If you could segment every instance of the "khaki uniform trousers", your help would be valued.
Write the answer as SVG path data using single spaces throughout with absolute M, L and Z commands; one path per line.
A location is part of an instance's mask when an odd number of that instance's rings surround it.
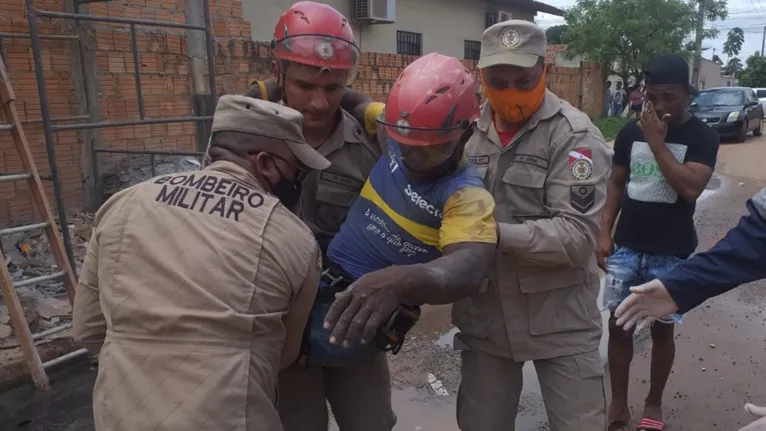
M 285 431 L 327 431 L 329 422 L 327 402 L 330 403 L 335 421 L 341 431 L 391 431 L 396 423 L 396 417 L 391 406 L 391 395 L 390 376 L 385 352 L 381 352 L 372 359 L 352 367 L 309 367 L 293 365 L 283 370 L 279 376 L 278 409 Z
M 603 364 L 598 351 L 588 353 L 534 361 L 551 431 L 602 431 L 606 429 L 606 403 Z M 463 431 L 514 431 L 523 382 L 522 369 L 524 363 L 476 351 L 464 350 L 462 354 L 462 378 L 457 401 L 457 418 L 459 428 Z

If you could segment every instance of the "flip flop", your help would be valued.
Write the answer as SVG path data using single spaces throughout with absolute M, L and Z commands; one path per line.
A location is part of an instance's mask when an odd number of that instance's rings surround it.
M 625 421 L 619 421 L 619 420 L 611 423 L 608 427 L 608 431 L 628 431 L 628 423 Z
M 664 431 L 665 427 L 665 422 L 659 421 L 649 418 L 644 417 L 640 421 L 635 431 Z

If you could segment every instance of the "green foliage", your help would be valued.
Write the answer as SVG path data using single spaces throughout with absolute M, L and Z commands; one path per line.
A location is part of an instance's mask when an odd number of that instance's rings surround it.
M 630 120 L 630 119 L 623 117 L 608 117 L 596 120 L 595 119 L 594 123 L 599 129 L 607 142 L 614 140 L 619 132 Z
M 753 87 L 766 87 L 766 57 L 757 54 L 749 57 L 746 61 L 747 68 L 739 75 L 740 83 L 742 86 Z
M 736 57 L 731 57 L 728 61 L 726 65 L 723 69 L 724 73 L 729 75 L 738 76 L 743 69 L 742 63 L 740 59 Z
M 560 44 L 565 44 L 567 43 L 566 39 L 568 27 L 565 23 L 564 25 L 558 25 L 550 27 L 545 31 L 546 35 L 547 41 L 549 45 Z
M 579 0 L 577 4 L 566 13 L 569 50 L 577 54 L 582 54 L 592 60 L 611 66 L 616 62 L 620 62 L 619 70 L 610 70 L 621 76 L 626 83 L 629 77 L 639 77 L 644 66 L 657 54 L 684 51 L 685 41 L 695 28 L 696 17 L 695 4 L 686 3 L 682 0 Z M 721 15 L 720 6 L 722 2 L 725 11 L 725 0 L 716 0 L 709 8 L 706 4 L 705 10 L 717 17 Z
M 734 57 L 738 55 L 742 48 L 745 38 L 743 30 L 741 28 L 735 27 L 730 30 L 727 36 L 727 39 L 723 47 L 723 53 L 730 57 Z

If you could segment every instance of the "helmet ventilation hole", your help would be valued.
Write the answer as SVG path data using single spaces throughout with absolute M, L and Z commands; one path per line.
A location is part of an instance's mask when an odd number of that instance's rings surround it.
M 293 12 L 295 16 L 296 15 L 299 15 L 300 17 L 305 23 L 310 24 L 310 22 L 308 18 L 303 12 L 297 10 Z
M 425 102 L 425 104 L 428 104 L 435 100 L 439 96 L 433 95 L 432 94 Z
M 449 91 L 450 89 L 450 87 L 448 86 L 444 86 L 435 91 L 435 94 L 443 94 Z

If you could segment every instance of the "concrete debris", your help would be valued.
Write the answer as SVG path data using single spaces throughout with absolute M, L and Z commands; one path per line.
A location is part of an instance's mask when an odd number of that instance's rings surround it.
M 148 155 L 135 155 L 123 157 L 105 167 L 102 177 L 103 190 L 108 195 L 129 187 L 156 176 L 189 171 L 200 169 L 201 163 L 193 157 L 185 156 L 173 156 L 159 155 L 154 157 L 154 172 L 152 172 L 152 158 Z
M 36 304 L 36 311 L 39 316 L 46 320 L 67 318 L 71 316 L 72 308 L 65 296 L 62 300 L 62 298 L 46 297 Z
M 14 283 L 54 273 L 59 271 L 43 228 L 36 230 L 4 236 L 1 243 L 3 253 L 6 258 L 4 262 Z M 55 279 L 16 289 L 27 321 L 33 333 L 52 328 L 64 321 L 70 321 L 72 309 L 67 298 L 63 280 Z M 79 266 L 84 259 L 94 222 L 94 215 L 82 212 L 70 218 L 68 227 L 75 259 Z M 0 339 L 12 337 L 14 333 L 7 308 L 2 297 L 0 297 Z

